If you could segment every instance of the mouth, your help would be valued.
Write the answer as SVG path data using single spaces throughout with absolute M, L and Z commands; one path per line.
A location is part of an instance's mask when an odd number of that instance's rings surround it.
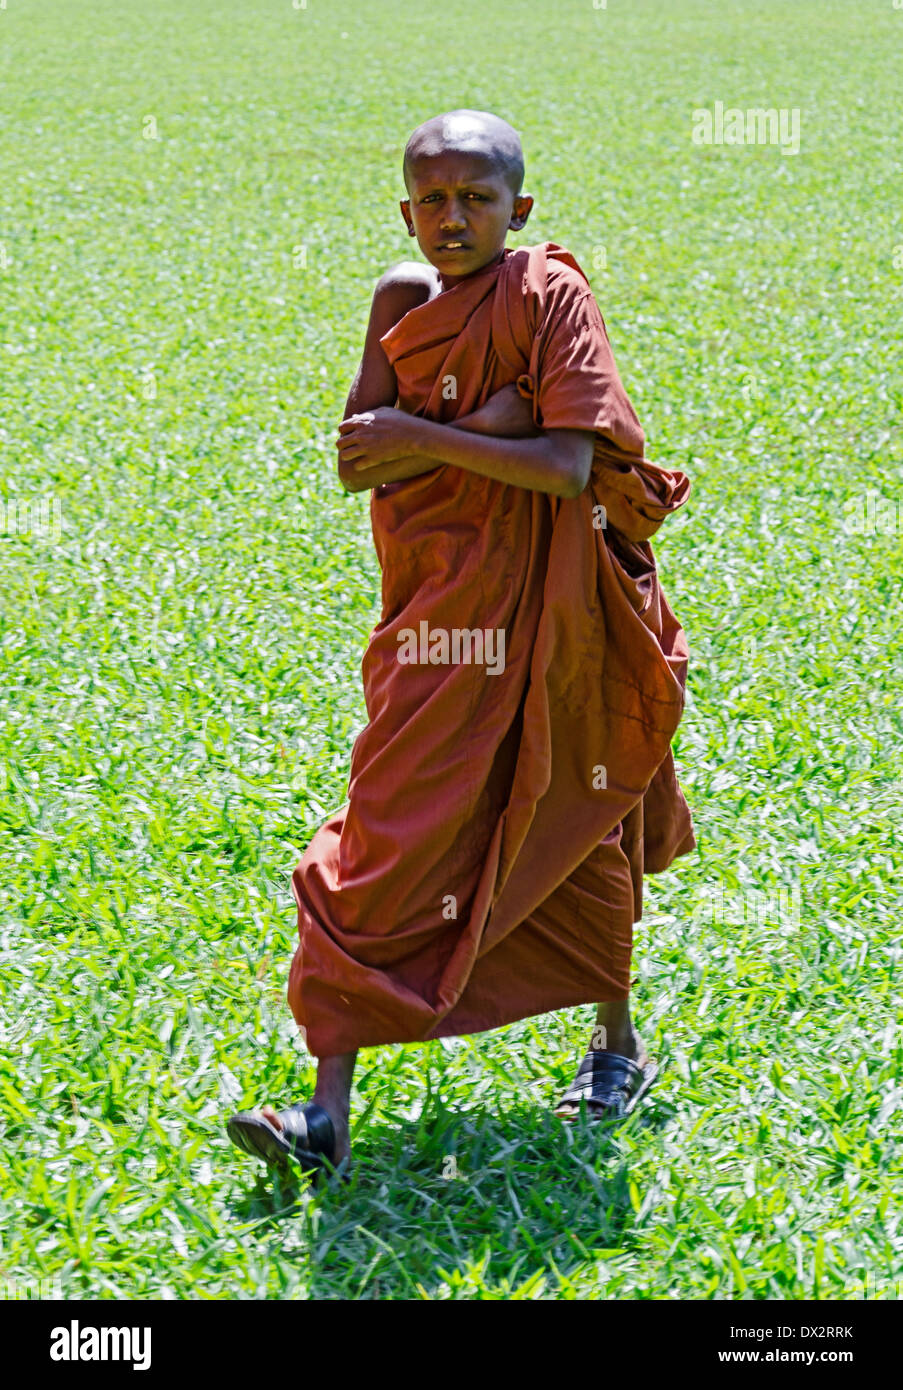
M 446 253 L 451 254 L 465 252 L 472 249 L 468 243 L 458 239 L 451 239 L 439 244 L 436 249 L 438 253 Z

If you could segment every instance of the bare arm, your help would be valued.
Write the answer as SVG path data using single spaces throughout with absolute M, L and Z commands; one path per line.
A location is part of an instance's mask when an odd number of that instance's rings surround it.
M 450 464 L 509 484 L 565 498 L 577 497 L 588 483 L 596 434 L 592 431 L 564 429 L 543 430 L 530 437 L 502 437 L 470 431 L 462 420 L 459 428 L 382 408 L 351 417 L 340 424 L 340 466 L 364 479 L 364 488 L 403 477 L 413 476 L 413 472 L 394 472 L 394 464 L 404 469 L 410 456 L 417 456 L 421 473 L 423 459 L 432 460 L 432 466 Z
M 535 437 L 540 431 L 534 426 L 532 401 L 521 396 L 515 384 L 500 389 L 475 411 L 448 423 L 452 428 L 510 438 Z M 355 467 L 343 468 L 343 483 L 349 491 L 362 491 L 431 471 L 436 465 L 434 461 L 425 459 L 420 455 L 410 455 L 366 468 Z M 343 437 L 341 433 L 338 441 L 341 446 Z
M 378 282 L 374 292 L 362 358 L 346 402 L 345 417 L 383 407 L 393 407 L 397 398 L 397 384 L 394 370 L 380 344 L 380 340 L 409 310 L 431 298 L 435 288 L 429 268 L 413 262 L 402 264 L 387 271 Z M 358 491 L 376 486 L 385 479 L 362 482 L 360 476 L 339 456 L 338 466 L 339 478 L 348 491 Z M 397 478 L 408 477 L 433 469 L 436 465 L 430 461 L 409 457 L 395 462 L 403 467 L 396 474 Z

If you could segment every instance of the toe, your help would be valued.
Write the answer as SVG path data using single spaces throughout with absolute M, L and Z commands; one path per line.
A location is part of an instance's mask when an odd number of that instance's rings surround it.
M 277 1130 L 281 1131 L 283 1127 L 278 1115 L 272 1105 L 266 1104 L 261 1109 L 261 1113 Z

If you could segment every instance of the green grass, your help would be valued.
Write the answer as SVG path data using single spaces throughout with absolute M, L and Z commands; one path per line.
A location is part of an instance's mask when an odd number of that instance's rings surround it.
M 68 1297 L 849 1298 L 857 1282 L 903 1276 L 900 1194 L 901 535 L 850 533 L 843 508 L 869 491 L 899 501 L 901 262 L 899 70 L 903 15 L 886 0 L 571 3 L 308 0 L 122 4 L 107 0 L 11 0 L 0 14 L 0 381 L 0 499 L 60 498 L 63 537 L 0 536 L 3 665 L 0 776 L 2 951 L 0 1279 L 59 1278 Z M 547 1112 L 585 1046 L 592 1010 L 572 1010 L 471 1039 L 364 1053 L 354 1096 L 356 1173 L 349 1192 L 272 1189 L 227 1141 L 222 1118 L 235 1104 L 299 1098 L 313 1076 L 283 998 L 296 928 L 287 877 L 316 825 L 344 799 L 351 741 L 364 718 L 358 663 L 379 602 L 366 499 L 341 493 L 331 440 L 358 357 L 372 280 L 411 247 L 397 210 L 403 141 L 420 119 L 456 104 L 493 108 L 523 130 L 535 215 L 520 241 L 563 241 L 591 272 L 624 378 L 658 462 L 690 471 L 695 493 L 655 544 L 667 590 L 692 644 L 691 699 L 675 751 L 696 819 L 700 851 L 650 884 L 636 951 L 636 1017 L 665 1069 L 648 1103 L 615 1132 L 562 1128 Z M 692 145 L 691 111 L 714 104 L 801 108 L 802 152 Z M 798 885 L 800 921 L 732 909 Z M 718 890 L 732 910 L 705 911 Z

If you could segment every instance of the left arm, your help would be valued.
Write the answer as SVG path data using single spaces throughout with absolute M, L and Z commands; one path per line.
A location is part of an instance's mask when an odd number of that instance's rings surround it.
M 567 429 L 542 430 L 534 436 L 511 438 L 482 434 L 406 414 L 396 409 L 385 407 L 350 417 L 340 424 L 339 455 L 343 466 L 364 477 L 363 487 L 372 487 L 400 476 L 391 469 L 414 456 L 432 460 L 435 466 L 451 465 L 515 486 L 565 498 L 578 497 L 589 479 L 595 439 L 595 431 Z

